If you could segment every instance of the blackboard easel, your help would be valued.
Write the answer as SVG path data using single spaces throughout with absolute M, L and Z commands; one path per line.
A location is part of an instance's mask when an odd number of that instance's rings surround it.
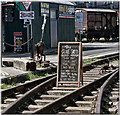
M 81 81 L 83 86 L 83 74 L 82 59 L 82 43 L 80 42 L 59 42 L 58 47 L 58 60 L 57 75 L 57 86 L 58 88 L 59 84 L 78 84 L 78 87 L 80 87 L 80 83 Z

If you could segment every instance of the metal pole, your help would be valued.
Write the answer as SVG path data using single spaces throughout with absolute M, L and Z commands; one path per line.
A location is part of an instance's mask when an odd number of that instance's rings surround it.
M 0 70 L 1 72 L 2 62 L 2 37 L 0 37 L 0 61 L 1 59 L 0 64 Z M 1 11 L 1 0 L 0 2 L 0 13 Z M 0 24 L 0 31 L 1 29 L 1 23 Z M 0 20 L 1 21 L 2 17 Z
M 27 42 L 29 39 L 29 25 L 27 25 Z M 29 43 L 28 41 L 27 48 L 27 52 L 29 52 Z
M 81 37 L 81 30 L 79 28 L 79 36 L 80 42 L 82 42 Z
M 32 38 L 31 43 L 31 59 L 32 57 L 34 61 L 34 42 L 32 32 L 32 19 L 31 21 L 31 40 Z M 31 3 L 30 9 L 32 12 L 32 5 Z

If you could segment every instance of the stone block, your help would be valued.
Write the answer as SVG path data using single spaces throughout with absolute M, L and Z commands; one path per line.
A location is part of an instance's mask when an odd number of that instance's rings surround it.
M 35 62 L 30 60 L 26 60 L 20 59 L 21 60 L 15 59 L 17 60 L 14 60 L 13 64 L 14 68 L 15 68 L 26 71 L 35 71 L 36 69 L 36 63 Z
M 3 64 L 8 67 L 13 67 L 13 61 L 7 60 L 9 61 L 4 61 L 3 59 Z

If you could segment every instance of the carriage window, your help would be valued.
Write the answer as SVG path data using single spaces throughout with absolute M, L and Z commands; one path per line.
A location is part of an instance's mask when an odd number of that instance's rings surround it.
M 89 13 L 88 16 L 88 20 L 91 21 L 95 21 L 95 13 Z
M 95 18 L 96 21 L 101 21 L 102 17 L 101 19 L 101 14 L 96 14 L 96 18 L 95 16 L 96 20 Z

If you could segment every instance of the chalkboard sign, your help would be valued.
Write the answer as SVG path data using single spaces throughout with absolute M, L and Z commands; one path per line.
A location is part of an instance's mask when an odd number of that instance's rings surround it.
M 82 47 L 80 42 L 60 42 L 58 45 L 58 62 L 57 77 L 57 87 L 59 83 L 78 83 L 78 87 L 80 85 L 80 81 L 81 71 L 82 68 L 81 67 L 82 58 L 81 60 L 82 48 Z

